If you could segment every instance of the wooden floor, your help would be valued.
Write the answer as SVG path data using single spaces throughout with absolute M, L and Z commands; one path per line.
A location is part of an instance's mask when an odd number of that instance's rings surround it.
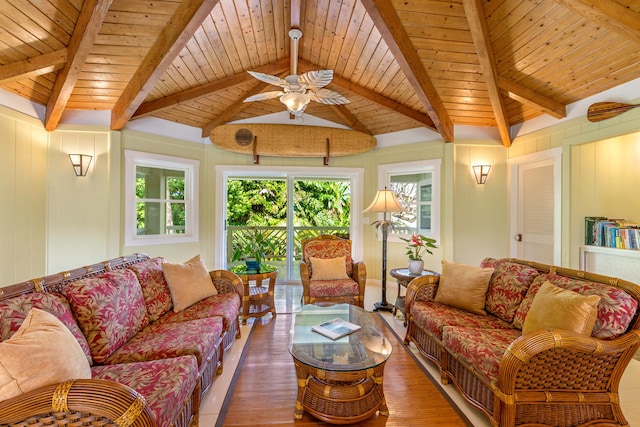
M 242 360 L 230 389 L 217 426 L 307 426 L 328 425 L 305 413 L 303 420 L 295 421 L 293 417 L 297 389 L 294 367 L 287 347 L 291 315 L 279 314 L 275 321 L 257 319 Z M 471 426 L 469 422 L 463 418 L 442 394 L 391 331 L 386 330 L 385 334 L 393 346 L 393 353 L 385 368 L 384 390 L 390 413 L 389 417 L 377 415 L 358 425 L 369 426 Z

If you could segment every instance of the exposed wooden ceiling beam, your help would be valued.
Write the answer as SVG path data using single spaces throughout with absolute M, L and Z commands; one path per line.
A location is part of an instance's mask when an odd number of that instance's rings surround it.
M 361 0 L 362 3 L 407 79 L 426 109 L 437 130 L 446 142 L 452 142 L 454 138 L 453 125 L 441 99 L 436 90 L 417 52 L 412 43 L 408 34 L 396 12 L 391 1 L 387 0 Z
M 192 0 L 183 2 L 151 48 L 133 77 L 114 106 L 111 113 L 111 128 L 115 130 L 122 129 L 154 87 L 166 70 L 172 63 L 203 22 L 209 15 L 219 0 Z
M 269 86 L 267 83 L 259 82 L 247 91 L 235 102 L 231 106 L 227 108 L 223 114 L 221 114 L 215 118 L 202 129 L 202 137 L 205 138 L 209 136 L 215 127 L 222 125 L 229 121 L 243 109 L 248 105 L 243 101 L 248 97 L 259 93 Z
M 45 116 L 45 128 L 49 131 L 55 130 L 78 79 L 84 65 L 101 27 L 105 17 L 111 5 L 114 0 L 85 0 L 83 4 L 67 48 L 67 60 L 62 70 L 58 72 L 50 95 L 47 104 Z
M 380 106 L 405 116 L 436 132 L 439 132 L 432 120 L 428 115 L 408 107 L 382 95 L 352 82 L 345 78 L 335 74 L 331 84 L 363 97 L 372 102 Z M 299 60 L 299 67 L 306 71 L 322 68 L 314 64 L 309 63 L 303 60 Z
M 630 39 L 640 45 L 640 17 L 630 9 L 617 2 L 609 0 L 554 0 L 559 4 L 571 9 L 596 23 L 605 27 L 610 30 L 622 35 Z
M 515 82 L 500 76 L 498 80 L 500 88 L 508 93 L 509 97 L 519 102 L 528 104 L 535 108 L 544 112 L 558 119 L 566 117 L 566 106 L 563 104 L 540 94 Z
M 67 48 L 54 51 L 21 61 L 0 66 L 0 85 L 6 84 L 39 75 L 47 74 L 57 70 L 63 67 L 67 59 Z
M 510 127 L 508 120 L 508 115 L 500 91 L 498 83 L 498 74 L 495 65 L 495 59 L 490 40 L 488 27 L 483 10 L 482 4 L 480 0 L 463 0 L 464 9 L 481 68 L 487 85 L 490 99 L 503 145 L 507 147 L 511 146 Z
M 189 101 L 193 101 L 210 95 L 214 93 L 246 82 L 255 80 L 250 74 L 243 72 L 225 78 L 161 98 L 141 104 L 131 118 L 134 119 L 153 114 Z M 289 61 L 287 57 L 279 61 L 257 68 L 253 71 L 269 74 L 280 74 L 288 70 Z
M 366 128 L 345 105 L 330 105 L 333 111 L 345 121 L 348 126 L 355 130 L 371 135 L 371 131 Z

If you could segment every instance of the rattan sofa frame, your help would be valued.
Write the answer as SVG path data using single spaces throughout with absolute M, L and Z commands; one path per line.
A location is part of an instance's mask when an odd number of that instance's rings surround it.
M 470 404 L 483 412 L 494 426 L 508 427 L 517 426 L 591 426 L 596 425 L 629 426 L 620 408 L 619 386 L 622 374 L 640 346 L 640 328 L 639 307 L 625 334 L 611 340 L 602 340 L 558 329 L 537 330 L 517 338 L 509 347 L 500 362 L 497 384 L 490 384 L 470 366 L 450 354 L 439 339 L 412 322 L 410 305 L 415 301 L 433 301 L 439 281 L 439 276 L 423 276 L 410 282 L 406 296 L 408 323 L 405 345 L 413 343 L 425 357 L 440 367 L 442 384 L 452 382 Z M 640 302 L 640 286 L 628 281 L 587 272 L 516 259 L 507 260 L 532 267 L 542 273 L 547 273 L 614 286 L 623 290 Z

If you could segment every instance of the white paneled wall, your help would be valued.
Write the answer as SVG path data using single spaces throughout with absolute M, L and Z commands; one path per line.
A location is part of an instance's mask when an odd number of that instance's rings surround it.
M 0 286 L 25 280 L 41 274 L 46 265 L 46 253 L 43 243 L 46 237 L 46 177 L 48 165 L 47 152 L 47 133 L 42 127 L 39 121 L 32 119 L 0 106 L 0 176 Z
M 50 147 L 49 152 L 50 166 L 47 178 L 47 225 L 48 231 L 47 248 L 48 270 L 49 274 L 119 256 L 120 226 L 120 191 L 119 180 L 113 182 L 112 174 L 120 175 L 119 167 L 112 172 L 111 157 L 120 158 L 119 151 L 112 157 L 110 147 L 110 135 L 108 131 L 57 131 L 50 134 Z M 78 178 L 74 172 L 69 159 L 71 153 L 87 154 L 93 157 L 87 176 Z

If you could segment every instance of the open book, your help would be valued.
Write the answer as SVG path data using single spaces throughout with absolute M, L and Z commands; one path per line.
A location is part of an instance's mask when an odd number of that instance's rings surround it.
M 319 333 L 333 340 L 336 340 L 360 329 L 362 327 L 339 318 L 336 318 L 331 320 L 312 327 L 312 331 Z

